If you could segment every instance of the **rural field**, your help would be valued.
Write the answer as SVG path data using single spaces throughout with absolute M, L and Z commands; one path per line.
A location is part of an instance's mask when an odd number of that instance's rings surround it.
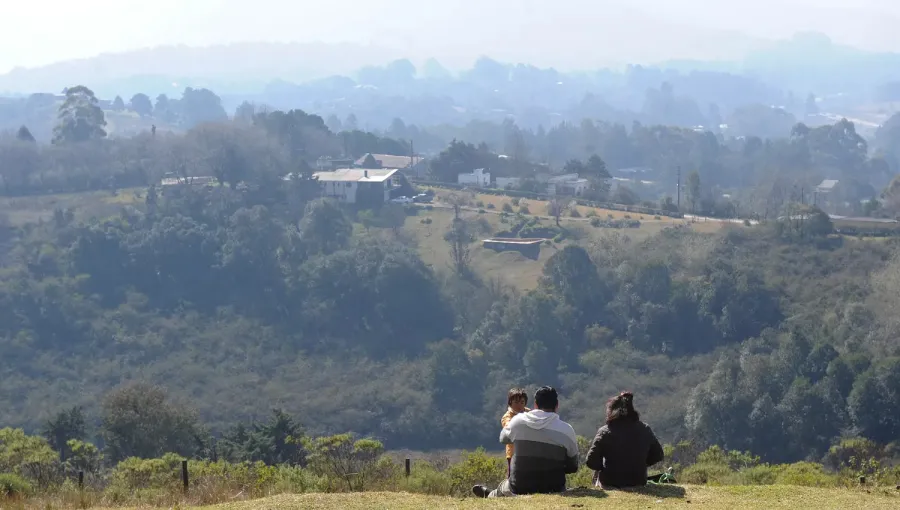
M 102 217 L 115 214 L 124 206 L 138 204 L 143 204 L 146 189 L 141 188 L 120 189 L 114 193 L 110 191 L 93 191 L 89 192 L 15 197 L 0 197 L 0 221 L 6 221 L 11 226 L 16 227 L 31 223 L 51 220 L 56 209 L 63 210 L 72 209 L 77 220 L 89 219 L 93 217 Z
M 670 227 L 685 225 L 698 232 L 711 233 L 719 231 L 727 223 L 714 221 L 699 221 L 695 222 L 665 217 L 658 219 L 647 215 L 579 206 L 580 217 L 565 216 L 561 218 L 561 226 L 572 233 L 572 238 L 561 242 L 546 242 L 542 244 L 539 259 L 530 259 L 515 251 L 498 252 L 483 247 L 481 241 L 509 227 L 512 217 L 505 219 L 501 215 L 504 204 L 511 203 L 511 197 L 467 193 L 461 194 L 468 202 L 461 213 L 463 217 L 481 227 L 471 248 L 472 269 L 484 279 L 497 280 L 520 290 L 529 290 L 535 288 L 545 263 L 552 255 L 567 245 L 575 243 L 587 248 L 606 241 L 611 236 L 618 235 L 625 236 L 631 242 L 640 242 Z M 433 209 L 420 208 L 417 215 L 408 217 L 403 230 L 416 240 L 420 255 L 426 263 L 437 269 L 449 268 L 451 260 L 447 245 L 443 238 L 453 220 L 452 206 L 448 205 L 450 192 L 438 189 Z M 538 216 L 542 225 L 553 226 L 556 221 L 547 214 L 548 205 L 546 201 L 523 199 L 518 202 L 528 208 L 527 217 Z M 619 220 L 630 219 L 641 221 L 640 228 L 609 228 L 592 226 L 588 215 L 592 209 L 598 218 Z
M 268 498 L 207 507 L 219 510 L 263 510 L 276 509 L 331 510 L 360 510 L 383 509 L 402 510 L 435 509 L 513 509 L 542 510 L 570 508 L 632 510 L 643 509 L 698 508 L 711 510 L 788 509 L 814 508 L 818 510 L 833 509 L 851 510 L 856 509 L 878 510 L 899 508 L 900 504 L 900 491 L 882 492 L 851 489 L 825 489 L 789 486 L 764 486 L 694 487 L 665 486 L 645 489 L 635 492 L 581 490 L 570 496 L 524 496 L 513 499 L 497 500 L 464 499 L 399 493 L 327 494 L 283 495 Z

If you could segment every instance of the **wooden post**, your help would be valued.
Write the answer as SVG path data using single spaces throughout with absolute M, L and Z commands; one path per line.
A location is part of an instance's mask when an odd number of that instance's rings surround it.
M 84 472 L 80 470 L 78 473 L 78 486 L 80 490 L 83 490 L 84 486 Z
M 405 476 L 408 478 L 410 476 L 411 470 L 411 461 L 408 457 L 405 460 Z
M 189 490 L 188 460 L 182 460 L 182 475 L 183 489 L 185 493 Z
M 861 476 L 860 475 L 859 480 L 860 485 L 865 485 L 866 483 L 866 478 L 865 476 Z

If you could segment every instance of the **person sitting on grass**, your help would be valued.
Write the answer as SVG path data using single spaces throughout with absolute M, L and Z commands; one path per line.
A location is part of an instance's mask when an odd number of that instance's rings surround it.
M 633 393 L 624 392 L 608 401 L 606 411 L 606 424 L 599 429 L 589 448 L 585 463 L 590 469 L 594 470 L 593 485 L 605 488 L 626 488 L 646 485 L 648 480 L 647 468 L 663 460 L 664 453 L 661 445 L 649 426 L 640 421 L 640 416 L 633 406 Z
M 526 391 L 521 388 L 511 388 L 508 393 L 508 408 L 506 412 L 501 418 L 501 428 L 505 428 L 512 419 L 512 418 L 521 413 L 530 411 L 531 409 L 527 408 L 528 398 Z M 506 455 L 508 466 L 507 477 L 509 477 L 511 470 L 511 461 L 515 447 L 511 444 L 506 444 Z
M 577 439 L 573 428 L 567 423 L 561 420 L 557 413 L 559 405 L 557 392 L 553 387 L 544 386 L 537 390 L 534 396 L 535 410 L 517 415 L 502 429 L 500 436 L 500 443 L 514 445 L 514 453 L 511 461 L 509 477 L 500 484 L 497 489 L 490 491 L 488 487 L 481 485 L 474 486 L 472 490 L 475 495 L 481 497 L 506 497 L 520 495 L 542 493 L 560 493 L 566 490 L 566 474 L 578 472 L 578 452 Z

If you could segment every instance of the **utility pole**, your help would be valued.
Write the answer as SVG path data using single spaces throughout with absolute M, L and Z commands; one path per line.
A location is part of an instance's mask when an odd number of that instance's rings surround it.
M 677 168 L 677 182 L 676 186 L 677 192 L 677 205 L 679 212 L 680 210 L 680 184 L 681 168 L 679 165 Z

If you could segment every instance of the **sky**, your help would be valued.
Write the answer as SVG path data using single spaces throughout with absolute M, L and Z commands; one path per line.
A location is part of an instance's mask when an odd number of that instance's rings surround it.
M 300 0 L 31 0 L 5 2 L 0 19 L 0 74 L 16 67 L 36 67 L 60 61 L 163 45 L 183 44 L 197 46 L 243 42 L 350 42 L 402 49 L 414 60 L 434 56 L 461 65 L 482 55 L 564 68 L 584 63 L 588 65 L 659 61 L 677 58 L 734 58 L 766 41 L 787 38 L 799 31 L 823 31 L 836 42 L 877 51 L 900 51 L 900 1 L 890 0 L 626 0 Z

